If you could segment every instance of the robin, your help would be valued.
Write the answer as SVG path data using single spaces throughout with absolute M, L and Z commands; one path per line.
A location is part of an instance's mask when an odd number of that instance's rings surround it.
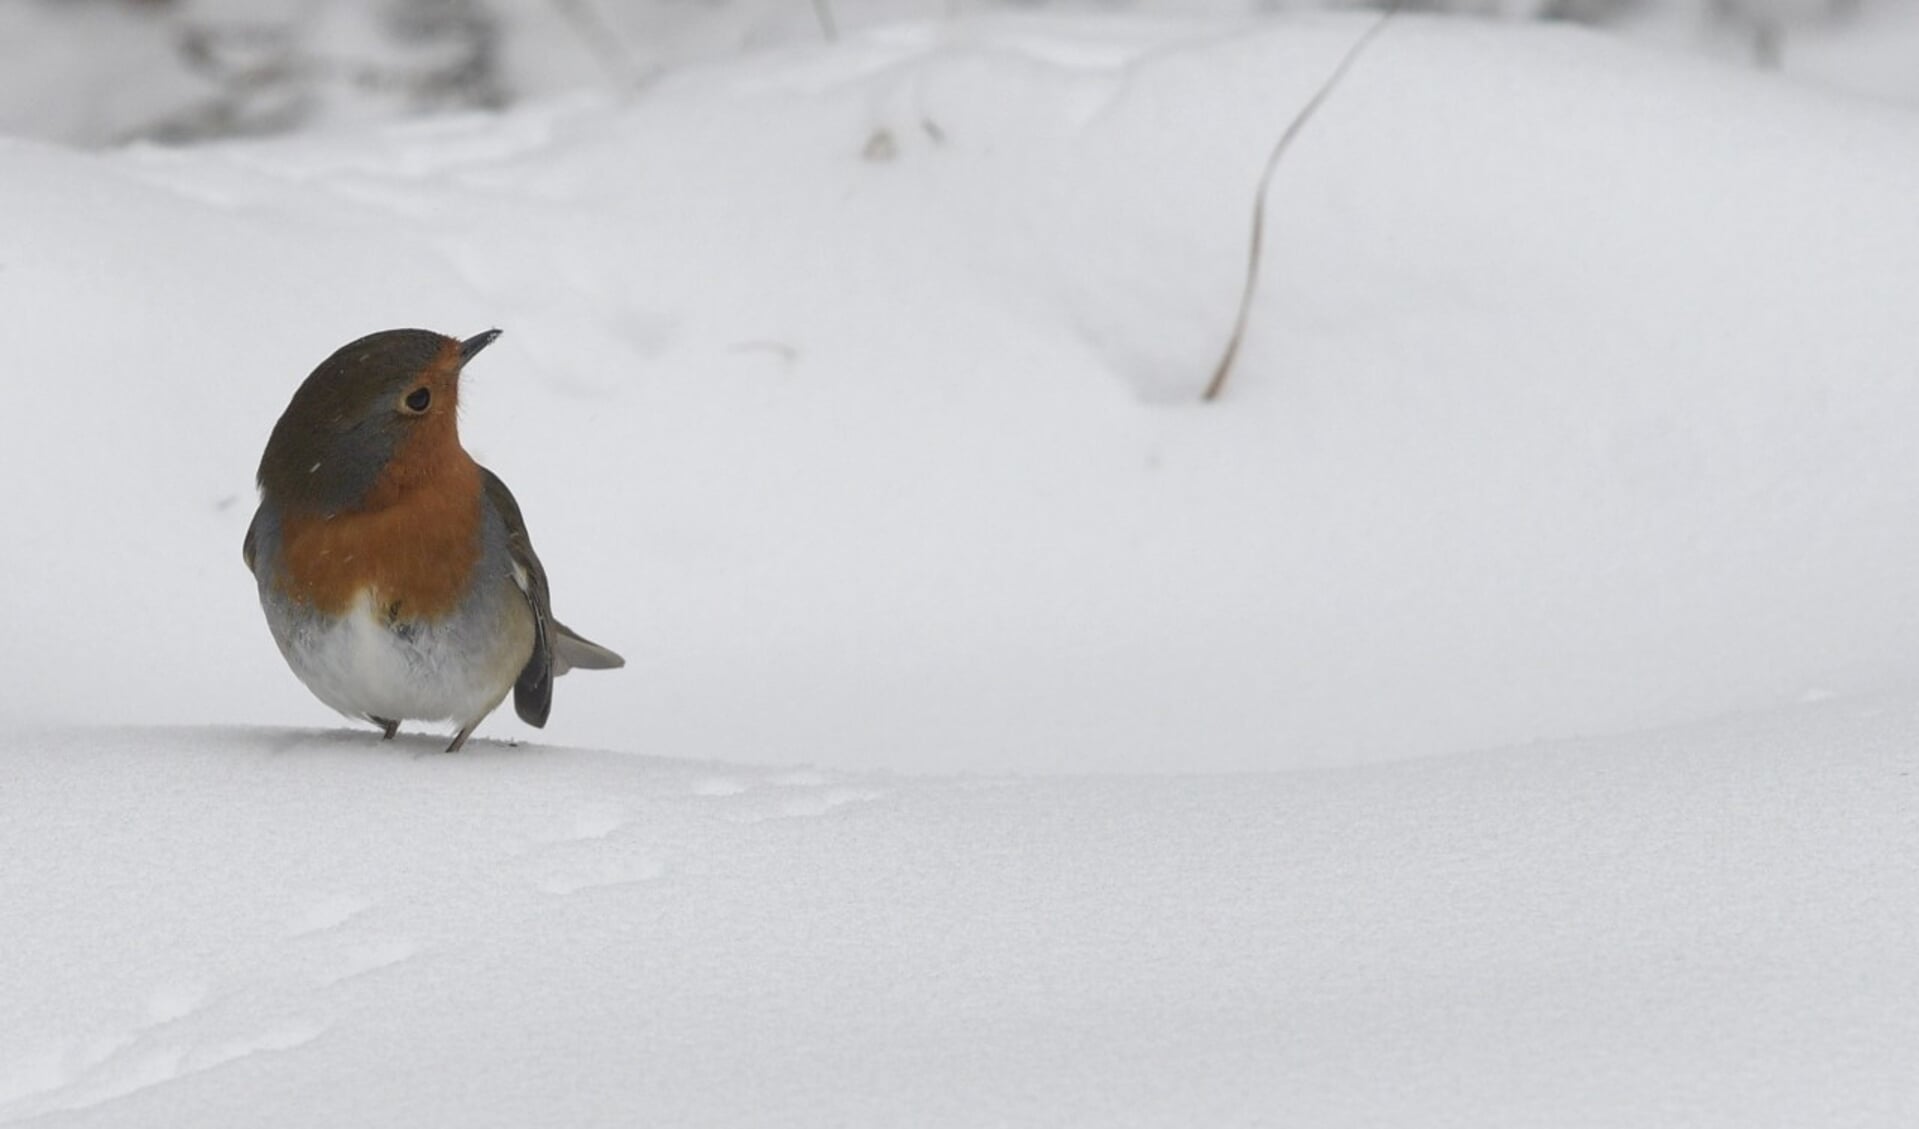
M 270 435 L 257 475 L 262 501 L 245 536 L 242 556 L 255 578 L 269 627 L 290 668 L 323 703 L 349 717 L 371 721 L 391 740 L 403 720 L 450 721 L 458 727 L 447 752 L 455 752 L 511 689 L 520 718 L 542 728 L 550 711 L 553 679 L 572 668 L 605 669 L 623 666 L 621 656 L 578 635 L 553 617 L 546 574 L 530 542 L 521 511 L 505 483 L 470 457 L 459 441 L 456 418 L 462 369 L 499 336 L 498 329 L 461 341 L 422 330 L 404 329 L 375 333 L 344 346 L 319 365 L 298 389 Z

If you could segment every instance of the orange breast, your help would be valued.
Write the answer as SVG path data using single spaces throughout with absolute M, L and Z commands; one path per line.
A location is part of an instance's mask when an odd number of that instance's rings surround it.
M 466 587 L 481 552 L 482 488 L 478 467 L 457 442 L 450 412 L 444 420 L 426 421 L 396 453 L 360 509 L 329 515 L 285 515 L 282 524 L 282 589 L 287 596 L 331 615 L 344 613 L 362 589 L 371 589 L 375 609 L 391 621 L 438 619 L 451 611 Z

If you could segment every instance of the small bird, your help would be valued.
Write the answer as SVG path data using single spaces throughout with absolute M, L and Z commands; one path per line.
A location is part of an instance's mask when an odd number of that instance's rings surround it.
M 476 462 L 460 444 L 456 419 L 462 369 L 501 334 L 497 328 L 463 341 L 422 330 L 401 328 L 368 335 L 337 350 L 307 377 L 272 430 L 257 473 L 261 503 L 244 538 L 243 553 L 276 643 L 295 674 L 324 704 L 352 718 L 369 720 L 391 740 L 402 721 L 451 722 L 458 728 L 447 751 L 458 751 L 481 721 L 513 691 L 516 713 L 534 727 L 543 727 L 550 712 L 553 679 L 572 668 L 607 669 L 624 665 L 621 656 L 573 632 L 553 617 L 546 574 L 534 551 L 519 507 L 503 481 Z

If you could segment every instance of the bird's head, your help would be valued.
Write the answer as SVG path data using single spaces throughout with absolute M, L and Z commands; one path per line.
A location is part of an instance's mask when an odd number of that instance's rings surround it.
M 413 475 L 429 475 L 437 459 L 463 456 L 457 433 L 458 388 L 463 367 L 500 335 L 494 329 L 463 341 L 416 328 L 376 332 L 343 346 L 320 364 L 302 383 L 272 431 L 257 474 L 263 497 L 286 509 L 327 514 L 362 508 L 392 468 Z

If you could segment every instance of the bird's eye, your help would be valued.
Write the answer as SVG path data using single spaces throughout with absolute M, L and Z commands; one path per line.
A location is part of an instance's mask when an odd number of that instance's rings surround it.
M 416 414 L 425 412 L 431 403 L 431 391 L 425 387 L 419 387 L 407 394 L 403 402 L 406 409 L 411 412 Z

